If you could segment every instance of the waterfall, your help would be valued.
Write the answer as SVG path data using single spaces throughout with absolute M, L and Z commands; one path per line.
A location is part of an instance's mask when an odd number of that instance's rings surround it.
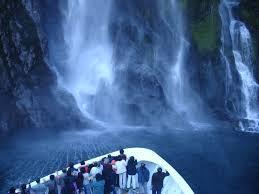
M 64 9 L 63 29 L 66 52 L 64 72 L 60 72 L 62 85 L 73 94 L 81 111 L 90 118 L 108 123 L 139 125 L 154 123 L 154 117 L 161 117 L 156 123 L 168 122 L 173 118 L 181 117 L 188 122 L 197 122 L 197 117 L 203 118 L 200 99 L 192 90 L 188 83 L 188 76 L 185 68 L 185 60 L 189 45 L 185 37 L 184 20 L 182 8 L 177 0 L 163 1 L 150 0 L 136 1 L 128 1 L 124 3 L 120 1 L 113 1 L 108 3 L 104 0 L 67 0 L 67 5 Z
M 179 39 L 176 55 L 176 57 L 175 61 L 173 61 L 171 72 L 172 76 L 172 85 L 174 93 L 174 98 L 173 96 L 174 101 L 174 105 L 178 111 L 185 112 L 187 112 L 184 101 L 184 95 L 185 97 L 184 88 L 184 78 L 183 71 L 184 59 L 186 48 L 186 41 L 184 36 L 183 25 L 182 13 L 179 10 L 179 8 L 175 0 L 171 0 L 173 9 L 172 11 L 175 13 L 179 13 L 177 15 L 176 27 L 177 35 Z
M 170 47 L 166 48 L 164 45 L 160 45 L 163 49 L 159 54 L 158 50 L 157 58 L 162 56 L 166 59 L 159 59 L 164 61 L 169 64 L 169 69 L 168 78 L 164 86 L 167 96 L 169 102 L 176 112 L 186 115 L 189 111 L 188 110 L 188 106 L 186 102 L 186 92 L 187 88 L 186 84 L 186 78 L 184 75 L 184 65 L 185 61 L 184 59 L 187 49 L 188 42 L 185 39 L 184 34 L 185 36 L 183 17 L 182 13 L 181 8 L 176 0 L 172 0 L 168 1 L 160 1 L 160 13 L 162 21 L 164 22 L 172 37 L 168 40 Z M 165 58 L 162 53 L 166 49 L 171 49 L 168 54 L 171 58 L 169 59 Z M 169 6 L 171 14 L 166 13 Z M 157 43 L 158 46 L 161 43 Z
M 259 90 L 259 86 L 256 82 L 253 76 L 253 63 L 252 59 L 253 55 L 253 49 L 251 37 L 250 33 L 244 23 L 236 19 L 233 14 L 232 11 L 233 8 L 239 5 L 240 1 L 238 0 L 222 0 L 220 6 L 220 14 L 222 22 L 222 34 L 221 32 L 222 47 L 221 52 L 226 65 L 227 73 L 227 79 L 231 82 L 232 78 L 231 70 L 229 69 L 234 65 L 237 72 L 241 81 L 241 85 L 242 97 L 240 100 L 241 105 L 244 112 L 241 116 L 239 124 L 241 130 L 254 132 L 259 130 L 258 98 Z M 230 62 L 227 51 L 229 49 L 231 49 L 234 58 L 233 65 Z M 228 86 L 234 83 L 227 83 L 227 87 Z
M 81 111 L 89 117 L 95 117 L 97 106 L 101 106 L 98 102 L 98 93 L 106 91 L 113 84 L 112 50 L 108 36 L 108 23 L 110 8 L 109 9 L 110 4 L 105 0 L 68 0 L 67 4 L 67 8 L 64 14 L 63 28 L 67 55 L 65 63 L 65 72 L 62 78 L 62 85 L 70 91 L 74 96 Z M 99 95 L 102 99 L 106 97 L 103 95 Z M 103 106 L 102 105 L 102 109 L 109 109 Z
M 175 0 L 171 0 L 172 9 L 174 21 L 172 26 L 170 26 L 173 34 L 175 34 L 177 40 L 173 45 L 172 55 L 174 56 L 174 60 L 170 61 L 171 66 L 170 71 L 170 77 L 168 81 L 169 93 L 170 91 L 169 98 L 173 105 L 175 111 L 190 124 L 195 127 L 199 127 L 203 125 L 207 125 L 207 116 L 204 115 L 203 105 L 201 100 L 197 94 L 192 90 L 188 81 L 188 73 L 186 70 L 186 56 L 188 56 L 189 48 L 190 44 L 185 37 L 184 18 L 181 7 L 180 6 L 179 1 Z

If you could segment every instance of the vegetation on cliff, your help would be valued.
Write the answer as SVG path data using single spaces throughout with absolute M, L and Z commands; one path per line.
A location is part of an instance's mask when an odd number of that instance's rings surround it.
M 194 43 L 201 55 L 205 55 L 213 52 L 217 50 L 220 45 L 220 19 L 218 10 L 219 0 L 182 0 L 182 4 L 187 16 L 187 19 L 189 24 L 189 28 L 191 33 L 191 37 Z

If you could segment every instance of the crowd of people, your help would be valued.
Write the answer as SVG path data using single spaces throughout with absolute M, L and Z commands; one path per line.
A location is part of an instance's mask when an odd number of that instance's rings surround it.
M 61 174 L 54 175 L 50 175 L 49 180 L 42 183 L 40 179 L 36 179 L 36 185 L 30 186 L 26 186 L 26 184 L 21 185 L 18 193 L 14 187 L 10 189 L 9 194 L 84 194 L 118 194 L 127 193 L 130 191 L 134 193 L 144 194 L 148 194 L 147 184 L 150 178 L 150 173 L 145 163 L 141 163 L 140 167 L 136 167 L 138 163 L 134 156 L 127 158 L 122 148 L 118 156 L 113 156 L 109 155 L 100 161 L 88 165 L 83 161 L 78 169 L 74 167 L 74 163 L 70 163 L 68 168 L 63 169 Z M 161 194 L 163 186 L 163 181 L 166 176 L 170 176 L 168 172 L 163 172 L 161 168 L 158 168 L 156 173 L 153 174 L 151 182 L 152 188 L 152 194 Z

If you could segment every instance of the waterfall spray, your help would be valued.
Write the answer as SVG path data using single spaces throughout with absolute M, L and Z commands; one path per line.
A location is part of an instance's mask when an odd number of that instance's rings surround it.
M 63 79 L 63 86 L 69 90 L 75 97 L 79 107 L 83 113 L 84 113 L 89 117 L 95 117 L 96 96 L 99 91 L 109 87 L 113 83 L 112 58 L 112 50 L 109 42 L 108 33 L 109 3 L 104 0 L 68 0 L 67 12 L 65 13 L 64 28 L 64 37 L 67 49 L 66 69 L 66 73 Z M 102 12 L 98 16 L 95 14 Z
M 186 68 L 185 64 L 186 62 L 185 57 L 187 54 L 189 47 L 189 42 L 186 40 L 184 28 L 184 19 L 182 13 L 181 8 L 178 1 L 173 0 L 171 1 L 172 7 L 172 12 L 176 13 L 175 20 L 174 29 L 172 33 L 176 33 L 177 40 L 177 44 L 175 46 L 176 50 L 175 55 L 175 59 L 171 63 L 171 74 L 170 83 L 169 87 L 171 87 L 171 96 L 174 108 L 185 120 L 195 127 L 199 127 L 203 125 L 207 125 L 207 117 L 203 114 L 202 103 L 199 98 L 196 94 L 191 88 L 188 82 L 188 76 L 186 72 Z M 193 110 L 197 110 L 194 114 Z

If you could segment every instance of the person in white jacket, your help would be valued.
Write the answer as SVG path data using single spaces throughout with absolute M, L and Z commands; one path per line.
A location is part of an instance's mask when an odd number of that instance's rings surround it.
M 99 163 L 95 162 L 93 167 L 91 168 L 90 173 L 91 176 L 94 177 L 97 175 L 95 174 L 102 174 L 103 166 Z
M 126 173 L 127 169 L 126 168 L 127 164 L 126 160 L 126 156 L 122 156 L 122 157 L 118 159 L 119 160 L 115 162 L 116 175 L 117 173 L 119 176 L 119 186 L 121 189 L 125 189 L 126 187 Z

